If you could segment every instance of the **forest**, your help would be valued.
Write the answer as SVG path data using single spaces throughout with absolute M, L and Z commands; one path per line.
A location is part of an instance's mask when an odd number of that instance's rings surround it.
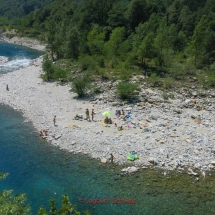
M 12 17 L 7 15 L 7 11 L 0 17 L 1 29 L 16 29 L 21 36 L 25 36 L 34 37 L 44 41 L 47 45 L 48 58 L 46 55 L 44 68 L 46 72 L 44 79 L 60 79 L 71 80 L 74 78 L 69 71 L 79 68 L 84 74 L 94 80 L 97 76 L 106 79 L 116 78 L 126 82 L 135 74 L 141 74 L 149 76 L 148 81 L 155 86 L 162 86 L 166 88 L 170 88 L 179 84 L 187 84 L 192 76 L 194 77 L 198 84 L 207 88 L 215 86 L 215 53 L 214 49 L 215 45 L 215 0 L 119 0 L 63 0 L 65 1 L 56 0 L 52 2 L 45 1 L 43 5 L 36 1 L 40 7 L 35 6 L 28 14 L 22 13 L 22 15 Z M 29 3 L 25 2 L 25 6 L 19 6 L 24 9 Z M 33 0 L 28 2 L 33 5 Z M 55 65 L 51 64 L 55 60 Z

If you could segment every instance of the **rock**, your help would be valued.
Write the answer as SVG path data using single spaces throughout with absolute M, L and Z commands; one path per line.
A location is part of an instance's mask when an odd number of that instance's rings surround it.
M 188 104 L 192 101 L 190 99 L 186 99 L 185 102 L 185 104 Z
M 192 94 L 192 96 L 197 97 L 197 95 L 198 95 L 196 91 L 193 91 Z
M 197 124 L 201 124 L 201 119 L 197 118 L 194 120 Z
M 59 134 L 61 135 L 55 135 L 55 137 L 54 137 L 56 141 L 58 139 L 63 135 Z
M 178 114 L 182 114 L 182 110 L 176 109 L 173 111 Z
M 133 173 L 138 171 L 138 168 L 133 166 L 131 167 L 129 167 L 128 172 L 129 173 Z
M 196 104 L 196 100 L 194 99 L 192 99 L 191 102 L 192 104 Z
M 107 161 L 107 159 L 106 158 L 102 158 L 101 161 L 101 163 L 106 163 Z
M 138 106 L 144 107 L 145 105 L 145 103 L 144 102 L 140 102 L 139 104 L 138 102 Z
M 188 174 L 190 175 L 199 176 L 199 174 L 195 172 L 190 168 L 188 168 Z
M 215 135 L 214 136 L 213 134 L 212 139 L 215 140 Z
M 166 142 L 164 140 L 160 140 L 159 143 L 164 144 Z
M 154 158 L 153 157 L 149 157 L 148 160 L 148 162 L 154 164 Z
M 188 143 L 192 142 L 191 141 L 191 140 L 187 138 L 187 139 L 184 140 Z
M 215 167 L 214 165 L 210 164 L 207 166 L 211 169 L 214 169 Z
M 215 161 L 211 161 L 210 164 L 215 165 Z
M 200 167 L 201 167 L 199 163 L 197 163 L 193 166 L 195 167 L 193 168 L 200 169 Z
M 77 142 L 73 141 L 72 140 L 71 145 L 75 145 L 76 143 Z
M 131 111 L 132 109 L 132 107 L 128 107 L 124 109 L 126 110 L 124 111 Z
M 131 167 L 125 168 L 121 170 L 122 172 L 127 173 L 133 173 L 138 171 L 140 169 L 134 166 Z

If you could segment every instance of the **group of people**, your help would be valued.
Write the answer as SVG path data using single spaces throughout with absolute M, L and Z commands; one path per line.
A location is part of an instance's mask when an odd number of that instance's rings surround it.
M 121 110 L 116 110 L 116 113 L 115 114 L 117 118 L 122 117 L 120 116 L 125 116 L 125 113 L 123 109 L 120 111 Z
M 107 115 L 104 121 L 105 124 L 113 124 L 113 122 L 111 118 L 108 118 Z
M 48 130 L 44 129 L 45 130 L 41 130 L 39 133 L 40 136 L 47 136 Z
M 86 116 L 86 120 L 90 121 L 90 113 L 88 107 L 85 112 Z M 93 108 L 91 112 L 92 121 L 94 121 L 94 118 L 95 112 Z

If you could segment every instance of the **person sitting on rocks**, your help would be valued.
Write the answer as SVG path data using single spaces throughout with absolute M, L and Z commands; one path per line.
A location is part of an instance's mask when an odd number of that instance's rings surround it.
M 45 135 L 46 136 L 47 136 L 48 130 L 44 129 L 43 131 Z
M 109 118 L 109 124 L 113 124 L 113 122 L 111 118 Z
M 104 121 L 105 124 L 109 124 L 109 120 L 107 116 Z
M 121 125 L 119 128 L 118 126 L 118 131 L 122 131 L 123 129 L 123 127 Z

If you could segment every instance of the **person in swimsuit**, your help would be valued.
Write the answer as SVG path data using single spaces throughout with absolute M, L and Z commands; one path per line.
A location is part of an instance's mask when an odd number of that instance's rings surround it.
M 94 118 L 95 113 L 93 108 L 91 113 L 92 119 L 93 122 Z
M 55 127 L 56 124 L 56 117 L 55 115 L 53 119 L 54 125 Z
M 89 111 L 87 107 L 85 114 L 86 114 L 86 120 L 90 120 Z

